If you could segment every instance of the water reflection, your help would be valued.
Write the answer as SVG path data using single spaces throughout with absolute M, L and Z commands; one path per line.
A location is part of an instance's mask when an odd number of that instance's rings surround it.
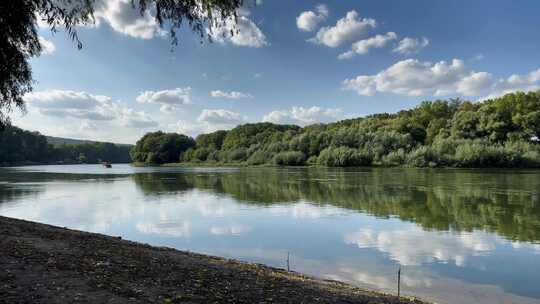
M 134 181 L 146 195 L 162 195 L 196 188 L 229 195 L 243 203 L 259 205 L 269 205 L 307 201 L 320 205 L 327 204 L 349 210 L 359 211 L 382 218 L 395 217 L 416 223 L 429 230 L 454 231 L 471 231 L 479 229 L 495 232 L 511 240 L 540 242 L 540 173 L 536 171 L 501 172 L 486 170 L 480 172 L 464 170 L 371 169 L 360 171 L 353 171 L 330 169 L 290 170 L 250 169 L 231 174 L 194 175 L 178 174 L 162 174 L 150 173 L 133 175 Z M 294 205 L 298 212 L 306 205 Z M 321 212 L 321 208 L 312 208 L 317 212 Z
M 0 169 L 0 214 L 84 230 L 123 236 L 128 239 L 246 260 L 283 267 L 288 250 L 292 253 L 291 262 L 294 270 L 395 292 L 395 272 L 399 266 L 403 267 L 403 289 L 405 293 L 423 296 L 441 303 L 540 303 L 540 288 L 536 285 L 540 278 L 540 206 L 538 189 L 540 173 L 536 171 L 498 171 L 378 169 L 281 169 L 265 168 L 236 170 L 186 169 L 171 168 L 142 170 L 118 166 L 112 174 L 94 167 L 86 174 L 83 166 L 64 174 L 41 166 L 38 173 L 28 169 Z

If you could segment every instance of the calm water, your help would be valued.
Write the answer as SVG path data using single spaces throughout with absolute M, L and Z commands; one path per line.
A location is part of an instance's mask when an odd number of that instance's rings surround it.
M 133 168 L 126 165 L 116 165 L 111 169 L 91 165 L 0 168 L 0 214 L 7 216 L 113 235 L 142 242 L 285 267 L 287 252 L 291 252 L 291 266 L 293 270 L 391 292 L 396 290 L 396 270 L 402 266 L 402 291 L 441 303 L 540 303 L 540 171 L 380 169 L 281 169 L 272 168 L 230 169 Z

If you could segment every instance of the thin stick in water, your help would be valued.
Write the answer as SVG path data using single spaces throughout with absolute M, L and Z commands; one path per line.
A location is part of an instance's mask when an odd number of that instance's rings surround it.
M 397 279 L 398 277 L 397 283 L 398 283 L 397 287 L 398 285 L 398 299 L 400 296 L 400 283 L 401 271 L 401 267 L 399 267 L 398 272 Z
M 290 257 L 290 252 L 287 252 L 287 271 L 290 271 L 290 264 L 289 260 L 290 262 L 289 255 Z

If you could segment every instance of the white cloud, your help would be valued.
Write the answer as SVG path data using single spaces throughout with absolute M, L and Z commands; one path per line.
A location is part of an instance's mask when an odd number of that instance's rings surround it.
M 394 52 L 402 54 L 411 54 L 419 52 L 422 49 L 428 46 L 429 45 L 429 41 L 428 39 L 424 37 L 420 39 L 416 38 L 405 37 L 400 41 L 398 45 L 393 51 Z
M 39 36 L 38 38 L 42 49 L 42 54 L 45 55 L 53 55 L 56 50 L 56 48 L 53 42 L 44 38 L 45 37 Z
M 388 68 L 374 75 L 361 75 L 351 79 L 344 80 L 343 88 L 347 90 L 354 90 L 360 95 L 371 96 L 378 92 L 383 93 L 391 93 L 412 96 L 442 96 L 456 94 L 467 96 L 473 96 L 488 95 L 484 99 L 502 95 L 506 93 L 517 91 L 528 91 L 540 89 L 540 68 L 525 75 L 513 75 L 506 79 L 494 80 L 493 75 L 487 72 L 476 72 L 466 67 L 464 61 L 459 59 L 454 59 L 450 62 L 442 61 L 436 63 L 419 61 L 414 59 L 407 59 L 396 63 Z
M 347 41 L 351 41 L 358 38 L 366 32 L 370 28 L 374 28 L 377 24 L 375 20 L 370 18 L 366 18 L 360 19 L 356 11 L 353 10 L 348 12 L 344 18 L 338 20 L 335 26 L 320 28 L 315 37 L 308 41 L 319 44 L 323 44 L 329 47 L 336 47 Z
M 210 92 L 210 96 L 214 98 L 219 98 L 234 99 L 249 98 L 253 98 L 252 94 L 239 92 L 237 91 L 233 91 L 227 92 L 219 90 L 214 90 Z
M 37 27 L 45 29 L 45 28 L 49 28 L 49 25 L 44 17 L 39 15 L 40 14 L 35 14 L 36 18 Z
M 386 46 L 390 42 L 397 39 L 397 34 L 393 32 L 389 32 L 384 35 L 377 35 L 373 37 L 353 43 L 350 51 L 343 53 L 338 56 L 338 59 L 349 59 L 353 57 L 358 54 L 359 55 L 364 55 L 369 53 L 370 49 L 375 48 L 382 48 Z
M 494 83 L 491 91 L 488 96 L 481 98 L 482 100 L 496 97 L 501 96 L 505 94 L 517 91 L 525 91 L 523 92 L 539 90 L 540 88 L 540 68 L 525 75 L 514 74 L 506 79 L 500 79 Z
M 101 0 L 96 2 L 94 15 L 95 21 L 95 25 L 98 26 L 103 22 L 109 24 L 113 30 L 135 38 L 150 39 L 156 36 L 161 36 L 165 35 L 165 31 L 161 30 L 154 17 L 147 11 L 141 16 L 138 8 L 132 6 L 132 2 L 129 0 Z
M 24 98 L 28 103 L 30 107 L 36 108 L 41 114 L 50 116 L 63 117 L 69 117 L 81 119 L 98 120 L 114 120 L 114 116 L 115 106 L 111 98 L 103 95 L 95 95 L 85 92 L 68 91 L 58 90 L 51 90 L 47 91 L 39 91 L 26 94 Z
M 123 126 L 138 128 L 145 128 L 158 126 L 156 122 L 143 112 L 138 112 L 130 108 L 125 107 L 118 102 L 107 96 L 91 94 L 83 91 L 55 90 L 50 90 L 46 91 L 39 91 L 26 94 L 24 98 L 30 107 L 36 110 L 43 115 L 64 118 L 81 119 L 91 121 L 105 121 L 116 122 Z
M 456 91 L 464 95 L 469 96 L 477 95 L 480 91 L 481 92 L 487 88 L 492 84 L 492 75 L 486 72 L 480 72 L 474 73 L 474 72 L 457 82 L 457 87 Z
M 119 114 L 119 119 L 122 125 L 127 127 L 144 129 L 145 128 L 150 128 L 157 127 L 158 123 L 152 119 L 149 115 L 144 112 L 135 110 L 128 108 L 123 108 Z
M 115 31 L 134 38 L 149 39 L 159 36 L 164 36 L 168 33 L 161 29 L 154 16 L 147 10 L 142 16 L 138 6 L 133 7 L 131 0 L 96 0 L 94 4 L 94 21 L 84 26 L 93 27 L 98 27 L 103 24 L 107 24 Z M 49 25 L 43 16 L 36 16 L 37 24 L 39 28 L 49 28 Z M 68 2 L 64 1 L 64 3 L 60 3 L 65 9 L 70 10 L 82 4 L 72 1 Z
M 186 135 L 195 136 L 199 134 L 213 132 L 219 130 L 224 130 L 233 128 L 238 125 L 246 122 L 247 118 L 239 113 L 222 109 L 203 109 L 195 121 L 183 120 L 179 120 L 175 125 L 169 125 L 169 127 L 179 133 L 186 134 Z
M 233 19 L 228 19 L 218 23 L 218 25 L 214 25 L 207 30 L 207 33 L 211 36 L 213 40 L 222 43 L 229 42 L 237 46 L 242 46 L 259 48 L 268 45 L 266 37 L 256 24 L 247 17 L 249 15 L 249 11 L 243 9 L 239 14 L 235 23 Z
M 218 109 L 212 110 L 208 109 L 204 109 L 201 113 L 197 119 L 198 122 L 206 124 L 210 126 L 221 127 L 231 127 L 239 124 L 245 121 L 245 119 L 240 113 L 229 111 L 230 110 Z
M 210 229 L 210 233 L 214 235 L 223 236 L 237 236 L 245 234 L 251 231 L 252 227 L 244 225 L 234 224 L 236 225 L 226 226 L 212 226 Z
M 174 237 L 184 237 L 189 238 L 191 234 L 191 224 L 188 222 L 160 222 L 158 223 L 137 223 L 136 228 L 138 231 L 144 234 L 149 234 L 165 236 Z
M 270 122 L 280 124 L 295 124 L 303 126 L 321 122 L 330 122 L 338 120 L 342 117 L 342 110 L 338 108 L 323 108 L 316 106 L 309 107 L 293 106 L 290 110 L 284 111 L 273 111 L 264 116 L 262 120 L 266 122 Z
M 361 75 L 352 79 L 346 79 L 343 83 L 345 89 L 357 91 L 356 92 L 361 95 L 371 96 L 377 92 L 390 93 L 413 96 L 432 95 L 439 96 L 453 93 L 457 93 L 469 96 L 478 94 L 490 88 L 488 80 L 491 76 L 486 73 L 477 73 L 468 69 L 462 60 L 456 59 L 449 63 L 442 61 L 435 63 L 427 62 L 423 62 L 413 59 L 407 59 L 396 63 L 387 69 L 382 71 L 375 75 Z
M 339 269 L 340 275 L 326 275 L 331 279 L 336 279 L 342 281 L 352 281 L 358 284 L 377 287 L 377 288 L 392 289 L 395 287 L 395 280 L 393 276 L 372 274 L 365 271 L 358 271 L 353 268 L 343 267 Z M 430 278 L 425 276 L 425 274 L 420 276 L 417 275 L 401 274 L 401 282 L 402 286 L 412 287 L 416 288 L 421 287 L 431 288 L 433 284 L 433 280 Z
M 316 7 L 315 11 L 305 11 L 300 14 L 296 19 L 296 23 L 298 28 L 303 31 L 311 32 L 311 31 L 315 30 L 319 23 L 323 21 L 327 18 L 328 14 L 328 9 L 325 5 L 321 4 Z
M 171 124 L 170 123 L 169 128 L 175 132 L 182 134 L 188 135 L 189 136 L 196 137 L 196 135 L 203 133 L 207 133 L 207 131 L 204 125 L 200 123 L 196 122 L 192 122 L 183 120 L 179 120 L 175 124 Z
M 374 248 L 389 255 L 393 260 L 397 261 L 402 265 L 420 265 L 424 263 L 441 262 L 445 263 L 452 262 L 457 266 L 464 266 L 468 257 L 481 255 L 494 250 L 497 242 L 496 238 L 481 232 L 454 234 L 428 232 L 416 227 L 403 230 L 380 231 L 370 228 L 365 228 L 353 233 L 345 234 L 344 239 L 345 243 L 350 244 L 354 244 L 361 248 Z
M 178 88 L 170 90 L 154 91 L 146 91 L 141 93 L 136 99 L 137 102 L 142 103 L 149 103 L 160 104 L 161 106 L 160 110 L 163 112 L 168 113 L 176 110 L 178 106 L 192 103 L 191 102 L 191 90 L 190 86 L 185 88 Z
M 288 215 L 298 219 L 314 219 L 334 217 L 339 216 L 344 214 L 344 211 L 342 209 L 331 206 L 324 206 L 314 205 L 304 201 L 300 201 L 293 204 L 276 205 L 270 208 L 269 212 L 274 215 Z

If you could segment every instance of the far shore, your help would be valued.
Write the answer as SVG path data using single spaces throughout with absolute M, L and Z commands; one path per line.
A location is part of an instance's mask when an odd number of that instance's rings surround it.
M 362 289 L 339 282 L 319 279 L 293 272 L 257 264 L 243 262 L 127 241 L 120 238 L 79 231 L 0 216 L 0 298 L 0 303 L 190 303 L 415 303 L 427 303 L 414 298 L 403 297 Z

